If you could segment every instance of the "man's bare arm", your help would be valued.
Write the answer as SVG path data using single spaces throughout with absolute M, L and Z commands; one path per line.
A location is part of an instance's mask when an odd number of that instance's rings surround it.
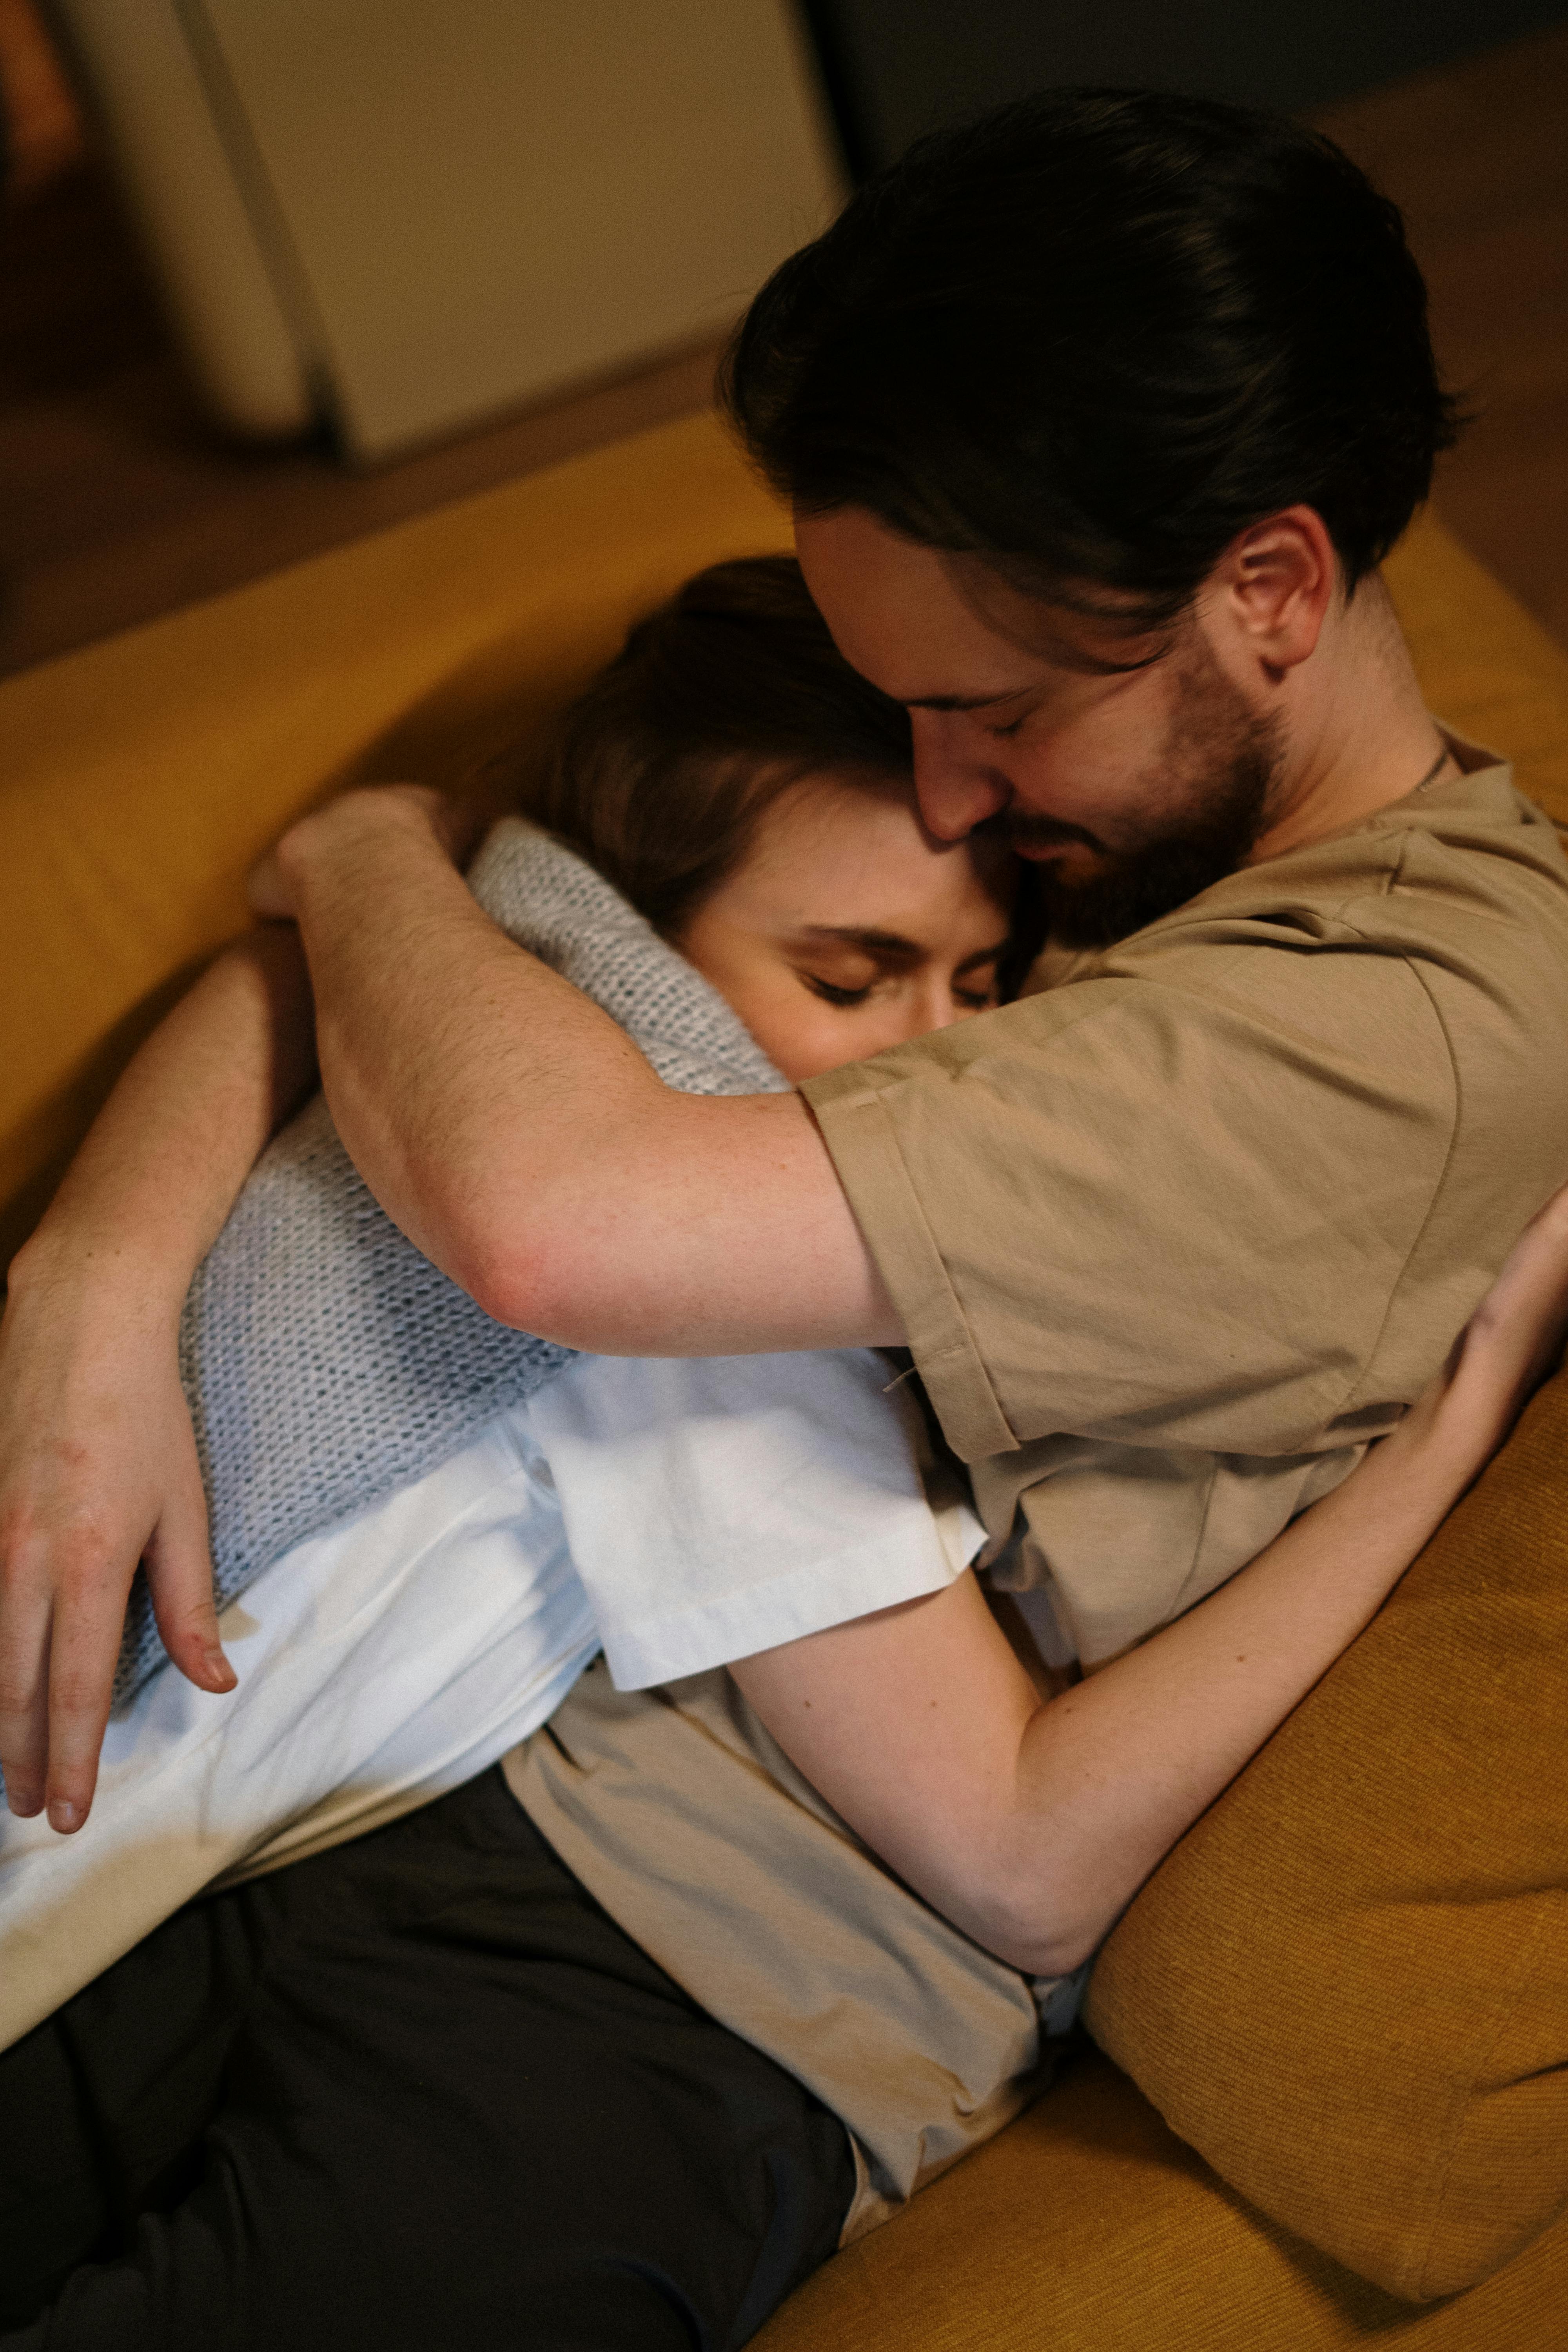
M 721 1100 L 683 1096 L 663 1086 L 609 1017 L 504 936 L 478 908 L 443 847 L 426 794 L 395 790 L 348 795 L 286 835 L 260 904 L 298 917 L 311 967 L 322 1079 L 340 1134 L 377 1198 L 418 1246 L 500 1320 L 598 1353 L 679 1355 L 897 1342 L 903 1334 L 808 1111 L 795 1095 Z
M 296 935 L 280 928 L 256 936 L 221 956 L 136 1055 L 100 1116 L 36 1234 L 14 1261 L 0 1340 L 0 1757 L 12 1811 L 30 1815 L 47 1803 L 57 1828 L 79 1827 L 90 1803 L 127 1593 L 139 1558 L 145 1559 L 161 1633 L 173 1659 L 198 1686 L 225 1690 L 234 1679 L 217 1641 L 202 1485 L 176 1361 L 177 1325 L 185 1291 L 260 1149 L 309 1083 L 313 1066 L 308 982 Z
M 1568 1313 L 1568 1192 L 1528 1230 L 1444 1371 L 1355 1472 L 1208 1600 L 1092 1677 L 1043 1705 L 968 1577 L 943 1593 L 833 1629 L 733 1665 L 734 1677 L 788 1755 L 859 1833 L 921 1894 L 987 1948 L 1033 1974 L 1068 1974 L 1091 1954 L 1150 1873 L 1370 1621 L 1406 1567 L 1505 1436 L 1526 1396 L 1561 1355 Z

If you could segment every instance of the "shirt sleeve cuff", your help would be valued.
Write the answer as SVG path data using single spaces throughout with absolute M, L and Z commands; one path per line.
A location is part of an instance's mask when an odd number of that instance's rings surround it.
M 793 1575 L 664 1614 L 618 1622 L 600 1610 L 599 1629 L 611 1677 L 618 1690 L 633 1690 L 665 1685 L 943 1590 L 962 1573 L 966 1562 L 950 1556 L 923 1501 L 895 1514 L 879 1540 L 805 1566 Z M 974 1521 L 971 1555 L 984 1544 L 984 1530 Z
M 884 1089 L 868 1082 L 864 1067 L 850 1066 L 808 1080 L 800 1088 L 821 1130 L 839 1180 L 879 1272 L 903 1319 L 906 1339 L 949 1444 L 963 1461 L 971 1462 L 1016 1448 L 1020 1443 L 1002 1411 L 906 1166 Z

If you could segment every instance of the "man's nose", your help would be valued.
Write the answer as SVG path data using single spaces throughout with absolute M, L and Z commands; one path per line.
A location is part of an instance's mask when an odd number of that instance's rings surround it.
M 911 718 L 915 787 L 922 818 L 929 831 L 940 840 L 955 841 L 966 837 L 975 826 L 1007 804 L 1013 795 L 1009 784 L 952 724 L 950 713 L 915 711 Z

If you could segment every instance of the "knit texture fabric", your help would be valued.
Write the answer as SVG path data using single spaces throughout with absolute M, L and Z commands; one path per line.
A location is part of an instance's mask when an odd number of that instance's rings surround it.
M 181 1329 L 181 1367 L 207 1493 L 217 1604 L 221 1612 L 287 1549 L 437 1466 L 498 1413 L 521 1403 L 568 1360 L 571 1350 L 496 1323 L 417 1250 L 377 1205 L 339 1139 L 323 1099 L 318 1095 L 263 1154 L 189 1290 Z M 624 1028 L 667 1085 L 689 1093 L 732 1095 L 784 1090 L 786 1085 L 728 1004 L 593 868 L 538 829 L 510 817 L 494 827 L 468 878 L 478 902 L 507 933 L 595 1000 Z M 112 1701 L 117 1713 L 165 1659 L 141 1571 L 132 1587 Z

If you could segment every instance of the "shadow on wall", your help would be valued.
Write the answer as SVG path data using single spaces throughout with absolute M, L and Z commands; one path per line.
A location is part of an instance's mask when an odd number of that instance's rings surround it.
M 1261 6 L 1250 0 L 804 0 L 841 124 L 852 170 L 860 174 L 895 158 L 917 134 L 1048 84 L 1099 83 L 1177 89 L 1295 112 L 1316 108 L 1568 20 L 1568 0 L 1297 0 L 1295 6 Z

